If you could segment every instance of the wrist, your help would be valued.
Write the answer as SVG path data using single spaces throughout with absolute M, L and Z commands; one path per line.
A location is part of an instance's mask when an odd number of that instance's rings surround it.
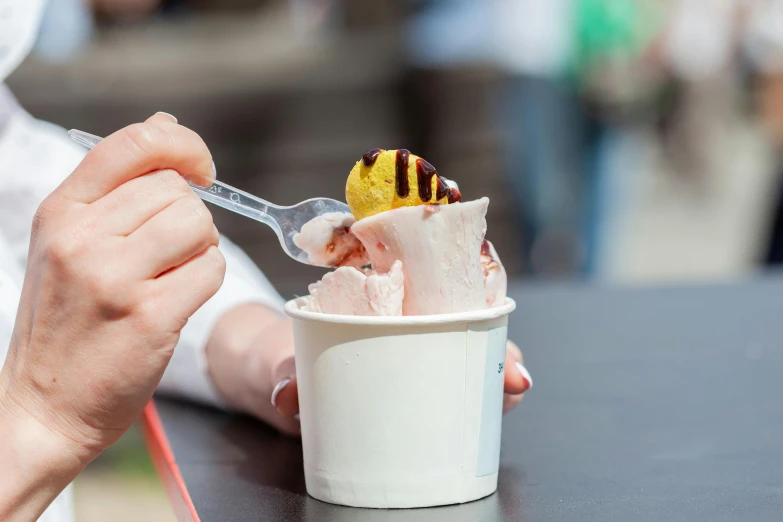
M 45 509 L 97 454 L 71 440 L 47 426 L 23 407 L 18 400 L 0 387 L 0 485 L 0 521 L 36 520 Z
M 213 386 L 224 401 L 233 409 L 251 413 L 253 397 L 249 390 L 248 376 L 252 375 L 257 380 L 264 377 L 248 368 L 249 356 L 264 334 L 274 324 L 282 319 L 278 313 L 261 304 L 244 304 L 231 309 L 222 315 L 213 329 L 206 347 L 206 354 L 208 373 Z

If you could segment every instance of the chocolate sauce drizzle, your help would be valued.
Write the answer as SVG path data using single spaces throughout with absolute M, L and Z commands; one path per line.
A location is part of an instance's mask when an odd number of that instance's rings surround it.
M 396 189 L 397 193 L 400 198 L 405 198 L 410 194 L 410 189 L 407 171 L 408 171 L 409 159 L 410 152 L 405 149 L 398 149 L 396 155 L 396 161 L 395 165 L 396 173 Z
M 362 160 L 365 166 L 370 167 L 374 165 L 376 161 L 379 156 L 384 150 L 379 148 L 369 149 L 362 157 Z
M 432 179 L 435 175 L 437 182 L 436 199 L 438 201 L 445 197 L 450 196 L 451 192 L 450 187 L 445 183 L 443 179 L 437 176 L 437 171 L 430 163 L 421 158 L 417 160 L 417 172 L 419 195 L 422 201 L 429 202 L 432 198 Z
M 488 240 L 484 239 L 481 246 L 481 254 L 488 257 L 492 258 L 491 246 Z
M 457 188 L 449 186 L 446 179 L 439 176 L 435 168 L 426 160 L 419 158 L 416 163 L 419 195 L 422 202 L 429 202 L 432 198 L 432 177 L 437 178 L 436 197 L 436 202 L 448 197 L 448 203 L 455 203 L 461 201 L 461 193 Z M 406 198 L 410 193 L 410 186 L 408 176 L 409 159 L 410 153 L 407 149 L 398 149 L 396 153 L 395 169 L 396 187 L 397 195 L 401 198 Z M 373 166 L 384 149 L 377 148 L 366 151 L 362 157 L 363 164 L 367 167 Z
M 429 202 L 432 198 L 432 178 L 436 177 L 437 181 L 436 196 L 437 201 L 447 197 L 450 204 L 461 201 L 461 194 L 457 188 L 452 188 L 446 183 L 445 178 L 441 178 L 434 167 L 430 163 L 420 157 L 416 162 L 417 175 L 419 194 L 420 199 L 424 202 Z M 406 198 L 409 194 L 410 190 L 407 172 L 408 171 L 409 151 L 404 149 L 398 149 L 396 159 L 396 179 L 397 193 L 400 198 Z

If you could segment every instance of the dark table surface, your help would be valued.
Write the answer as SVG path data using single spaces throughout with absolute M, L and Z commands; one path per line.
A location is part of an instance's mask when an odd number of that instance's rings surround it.
M 306 496 L 299 442 L 280 436 L 256 421 L 174 401 L 156 399 L 159 414 L 185 484 L 202 521 L 431 521 L 435 522 L 514 521 L 779 521 L 783 515 L 783 278 L 764 278 L 732 285 L 645 289 L 624 289 L 588 286 L 514 286 L 510 292 L 519 304 L 509 323 L 510 337 L 521 345 L 535 385 L 519 408 L 504 419 L 499 491 L 489 498 L 459 506 L 414 510 L 367 510 L 332 506 Z

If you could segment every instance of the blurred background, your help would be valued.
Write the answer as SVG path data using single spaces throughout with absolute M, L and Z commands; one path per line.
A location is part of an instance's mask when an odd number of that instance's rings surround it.
M 407 148 L 431 161 L 442 174 L 459 182 L 465 199 L 490 196 L 489 234 L 512 277 L 539 279 L 584 279 L 638 284 L 739 278 L 783 261 L 783 0 L 269 0 L 51 0 L 36 52 L 8 81 L 24 106 L 40 119 L 104 135 L 162 109 L 201 134 L 212 150 L 221 180 L 278 203 L 291 204 L 316 195 L 342 198 L 346 175 L 366 149 Z M 137 433 L 132 432 L 80 477 L 77 486 L 77 520 L 173 519 Z M 220 230 L 247 250 L 285 297 L 302 294 L 323 271 L 290 262 L 268 228 L 212 207 Z

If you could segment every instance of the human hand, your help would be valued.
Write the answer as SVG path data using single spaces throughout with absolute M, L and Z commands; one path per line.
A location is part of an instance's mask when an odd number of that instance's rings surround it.
M 254 415 L 286 434 L 299 435 L 300 427 L 295 418 L 299 411 L 297 382 L 295 372 L 293 334 L 291 321 L 260 305 L 244 305 L 228 312 L 218 321 L 207 347 L 207 361 L 212 381 L 220 394 L 232 408 Z M 511 411 L 522 399 L 523 395 L 532 385 L 532 379 L 524 366 L 521 352 L 514 343 L 508 341 L 506 353 L 503 412 Z
M 295 374 L 293 329 L 290 319 L 262 305 L 246 304 L 227 311 L 216 323 L 206 347 L 207 366 L 213 384 L 222 398 L 232 409 L 253 415 L 284 433 L 297 436 L 300 431 L 299 423 L 294 417 L 298 412 L 298 401 Z M 282 402 L 270 400 L 274 390 L 278 390 L 277 396 Z M 280 404 L 283 408 L 282 412 L 277 409 Z
M 9 353 L 0 376 L 0 423 L 17 429 L 9 434 L 0 429 L 0 441 L 15 436 L 12 446 L 0 449 L 1 474 L 16 462 L 21 477 L 35 473 L 36 465 L 46 472 L 46 482 L 34 491 L 55 489 L 119 437 L 139 415 L 158 384 L 187 319 L 218 290 L 224 277 L 225 262 L 217 248 L 219 236 L 208 210 L 178 173 L 211 180 L 214 170 L 210 152 L 197 134 L 177 124 L 173 118 L 159 113 L 142 124 L 134 124 L 104 139 L 41 205 L 35 217 L 26 275 Z M 4 506 L 0 494 L 0 520 Z
M 508 341 L 506 351 L 506 358 L 504 368 L 504 399 L 503 410 L 505 414 L 515 408 L 522 400 L 524 395 L 532 386 L 532 378 L 524 365 L 522 352 L 515 343 Z

